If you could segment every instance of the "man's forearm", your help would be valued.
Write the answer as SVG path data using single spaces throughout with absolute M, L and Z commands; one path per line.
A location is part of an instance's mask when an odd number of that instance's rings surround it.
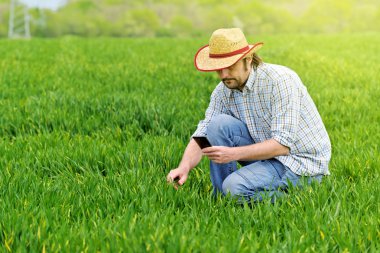
M 240 161 L 263 160 L 269 159 L 278 156 L 284 155 L 288 155 L 289 153 L 289 148 L 279 143 L 275 140 L 274 139 L 270 139 L 263 142 L 246 146 L 236 147 L 234 149 L 235 157 L 237 158 L 236 160 Z
M 179 168 L 185 169 L 189 171 L 193 168 L 197 166 L 200 161 L 202 157 L 202 152 L 200 148 L 196 142 L 195 143 L 194 139 L 191 139 L 189 143 L 186 148 L 181 161 L 178 167 Z

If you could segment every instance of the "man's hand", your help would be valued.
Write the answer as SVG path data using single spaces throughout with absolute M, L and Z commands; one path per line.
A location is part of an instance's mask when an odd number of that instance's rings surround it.
M 217 146 L 214 146 L 210 147 L 202 149 L 202 153 L 206 156 L 211 160 L 216 163 L 227 163 L 229 162 L 238 160 L 236 156 L 236 154 L 233 147 Z
M 186 181 L 187 180 L 189 171 L 181 168 L 177 168 L 170 171 L 167 176 L 167 182 L 169 183 L 173 183 L 173 186 L 177 191 L 178 187 L 178 186 L 182 186 Z

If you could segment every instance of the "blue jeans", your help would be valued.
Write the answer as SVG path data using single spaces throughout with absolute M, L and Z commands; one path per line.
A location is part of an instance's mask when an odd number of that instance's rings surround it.
M 281 196 L 291 184 L 294 186 L 300 186 L 304 182 L 311 183 L 312 179 L 321 182 L 322 176 L 304 177 L 305 181 L 300 179 L 304 178 L 292 172 L 291 170 L 276 159 L 272 158 L 267 160 L 257 161 L 239 161 L 242 167 L 237 170 L 237 161 L 233 161 L 225 164 L 217 164 L 210 160 L 210 173 L 211 179 L 214 189 L 214 194 L 220 193 L 238 198 L 239 202 L 250 201 L 261 201 L 264 196 L 268 196 L 274 201 L 276 197 Z M 245 124 L 239 120 L 229 115 L 221 114 L 213 118 L 208 127 L 207 132 L 207 137 L 212 145 L 217 146 L 225 146 L 232 147 L 249 145 L 254 143 Z

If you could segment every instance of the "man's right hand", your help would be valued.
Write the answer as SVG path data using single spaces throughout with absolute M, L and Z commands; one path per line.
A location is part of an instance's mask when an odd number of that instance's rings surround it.
M 188 177 L 189 171 L 185 169 L 179 168 L 177 168 L 170 171 L 167 176 L 167 182 L 169 183 L 173 183 L 173 187 L 176 189 L 178 189 L 178 185 L 181 186 L 185 183 Z M 175 182 L 176 181 L 178 182 Z
M 175 189 L 178 189 L 178 186 L 182 186 L 186 181 L 188 177 L 188 175 L 191 169 L 195 167 L 200 161 L 202 157 L 202 152 L 200 148 L 193 138 L 191 140 L 187 146 L 181 161 L 178 167 L 177 168 L 170 171 L 167 176 L 167 181 L 168 183 L 172 183 Z

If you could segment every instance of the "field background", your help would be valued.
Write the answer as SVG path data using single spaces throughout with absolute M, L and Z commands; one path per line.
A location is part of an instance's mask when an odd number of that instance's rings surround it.
M 349 35 L 275 35 L 248 37 L 249 41 L 265 41 L 265 46 L 259 51 L 264 61 L 288 66 L 298 73 L 307 87 L 318 108 L 331 138 L 333 152 L 330 166 L 331 176 L 325 179 L 321 185 L 313 185 L 301 191 L 290 191 L 289 195 L 274 204 L 266 202 L 249 207 L 241 207 L 225 199 L 212 199 L 207 159 L 191 172 L 187 184 L 177 191 L 165 182 L 166 174 L 178 165 L 184 148 L 208 104 L 210 94 L 218 81 L 214 73 L 198 73 L 193 66 L 193 55 L 199 47 L 206 43 L 208 38 L 190 39 L 151 38 L 129 39 L 106 38 L 88 39 L 67 36 L 58 39 L 0 40 L 0 250 L 6 252 L 84 252 L 105 251 L 120 252 L 255 252 L 259 251 L 280 252 L 377 252 L 380 247 L 379 177 L 380 99 L 380 35 L 376 33 Z
M 120 37 L 191 37 L 203 35 L 209 36 L 210 32 L 221 27 L 241 27 L 246 34 L 311 33 L 349 33 L 380 32 L 380 0 L 243 0 L 100 0 L 17 0 L 26 3 L 29 8 L 32 37 L 57 37 L 68 34 L 89 37 L 101 37 L 105 36 Z M 0 0 L 0 38 L 8 35 L 9 5 L 12 0 Z

